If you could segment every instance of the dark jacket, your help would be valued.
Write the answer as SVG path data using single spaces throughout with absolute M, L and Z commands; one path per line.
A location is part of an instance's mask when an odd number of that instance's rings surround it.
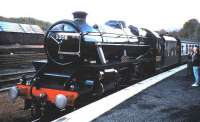
M 187 57 L 187 63 L 190 63 L 191 65 L 192 61 L 192 54 L 188 54 Z
M 199 54 L 193 54 L 192 57 L 192 66 L 199 66 L 200 64 L 200 58 Z

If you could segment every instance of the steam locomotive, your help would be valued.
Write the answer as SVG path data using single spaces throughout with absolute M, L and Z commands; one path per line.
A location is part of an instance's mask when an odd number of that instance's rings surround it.
M 139 29 L 131 25 L 127 27 L 125 22 L 112 20 L 107 22 L 102 26 L 97 25 L 91 26 L 86 23 L 86 17 L 87 13 L 78 11 L 80 12 L 73 12 L 74 20 L 66 20 L 60 21 L 52 25 L 46 33 L 45 40 L 44 39 L 45 50 L 48 58 L 47 61 L 32 62 L 36 70 L 35 76 L 30 80 L 22 78 L 18 84 L 10 89 L 9 94 L 11 99 L 14 100 L 19 96 L 23 97 L 25 101 L 25 108 L 31 108 L 34 112 L 39 113 L 50 106 L 52 106 L 60 110 L 70 107 L 74 107 L 78 104 L 80 99 L 88 95 L 95 96 L 99 96 L 110 90 L 118 88 L 121 84 L 132 83 L 137 79 L 143 78 L 154 73 L 158 70 L 161 70 L 166 67 L 179 64 L 186 59 L 186 54 L 185 52 L 187 43 L 186 42 L 182 44 L 179 39 L 168 35 L 160 35 L 147 29 Z M 195 42 L 190 44 L 192 47 L 199 44 Z

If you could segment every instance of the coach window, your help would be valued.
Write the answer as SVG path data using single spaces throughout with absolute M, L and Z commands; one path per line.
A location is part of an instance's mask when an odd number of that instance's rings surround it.
M 174 48 L 174 56 L 177 56 L 177 50 L 178 49 Z
M 181 52 L 183 55 L 183 50 L 184 46 L 182 44 L 181 48 Z
M 186 46 L 186 54 L 188 54 L 188 43 Z
M 167 56 L 167 52 L 166 41 L 165 44 L 165 49 L 164 47 L 165 51 L 164 49 L 164 55 Z

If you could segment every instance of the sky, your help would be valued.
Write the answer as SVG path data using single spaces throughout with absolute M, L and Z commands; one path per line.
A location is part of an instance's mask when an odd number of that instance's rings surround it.
M 182 28 L 183 24 L 190 19 L 195 18 L 200 21 L 200 0 L 1 0 L 0 16 L 9 17 L 31 17 L 53 23 L 60 20 L 65 19 L 73 19 L 72 13 L 75 11 L 84 11 L 88 13 L 87 20 L 88 24 L 101 24 L 109 20 L 122 20 L 126 21 L 127 25 L 133 25 L 137 27 L 141 27 L 146 28 L 153 30 L 158 30 L 163 29 L 172 31 L 173 30 L 177 30 Z

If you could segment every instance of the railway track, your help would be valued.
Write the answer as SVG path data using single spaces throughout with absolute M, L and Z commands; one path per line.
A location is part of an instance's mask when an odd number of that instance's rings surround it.
M 8 87 L 12 86 L 17 83 L 20 78 L 24 75 L 27 79 L 31 78 L 34 74 L 35 71 L 32 64 L 33 61 L 41 60 L 46 59 L 46 57 L 45 53 L 36 52 L 34 53 L 27 50 L 28 51 L 21 52 L 17 54 L 1 54 L 0 57 L 0 92 L 3 91 L 5 91 Z
M 21 54 L 5 55 L 0 55 L 0 68 L 1 70 L 6 69 L 10 69 L 19 67 L 22 68 L 22 69 L 27 67 L 28 66 L 32 65 L 32 61 L 44 59 L 46 59 L 46 55 L 43 53 L 37 53 L 35 54 Z
M 23 75 L 28 79 L 29 79 L 34 75 L 35 71 L 36 70 L 27 70 L 25 71 L 20 71 L 13 73 L 8 73 L 0 74 L 0 92 L 6 91 L 15 84 L 16 84 Z

